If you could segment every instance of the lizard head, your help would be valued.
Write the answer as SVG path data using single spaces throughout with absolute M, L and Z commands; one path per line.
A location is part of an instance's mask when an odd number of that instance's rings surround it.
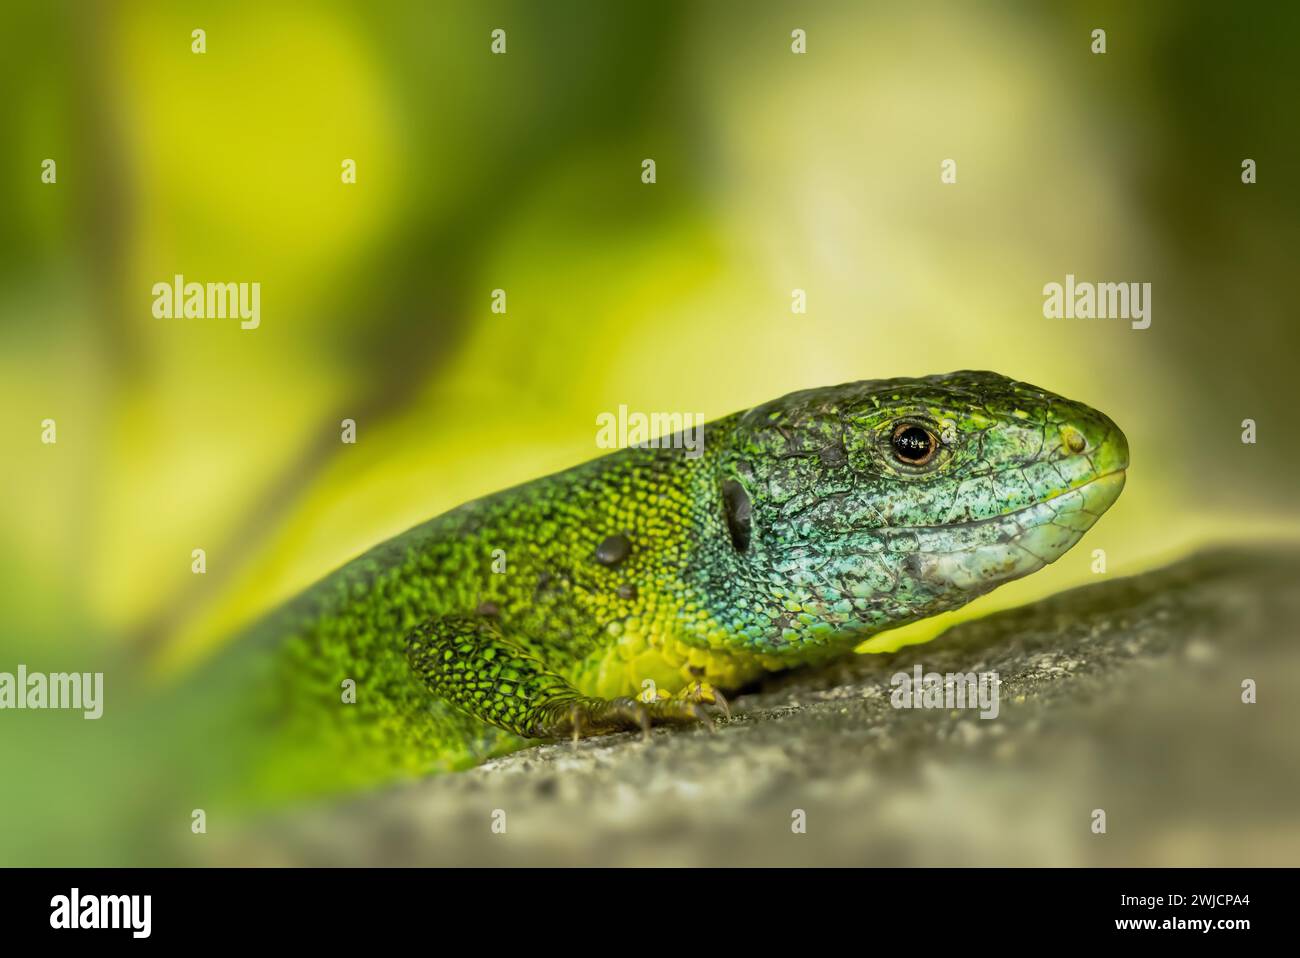
M 775 653 L 831 643 L 837 637 L 865 635 L 957 607 L 1003 583 L 1036 571 L 1068 551 L 1121 493 L 1128 464 L 1127 440 L 1110 418 L 1087 406 L 991 372 L 966 371 L 941 376 L 861 382 L 795 393 L 739 414 L 717 461 L 718 501 L 731 552 L 726 568 L 747 609 L 744 641 Z

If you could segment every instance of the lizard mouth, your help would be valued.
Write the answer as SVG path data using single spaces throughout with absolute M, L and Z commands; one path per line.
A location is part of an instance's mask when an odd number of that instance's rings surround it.
M 986 538 L 989 542 L 1002 540 L 1023 530 L 1014 527 L 1053 521 L 1055 516 L 1079 512 L 1092 518 L 1083 529 L 1090 526 L 1115 501 L 1124 485 L 1127 470 L 1121 467 L 1074 486 L 1060 489 L 1028 505 L 987 517 L 940 524 L 871 527 L 856 534 L 851 530 L 845 531 L 841 542 L 804 540 L 786 544 L 787 549 L 814 549 L 824 555 L 932 551 L 962 548 L 962 538 L 974 545 Z M 988 534 L 981 538 L 981 529 Z M 1009 523 L 1013 529 L 1006 533 Z
M 1126 469 L 1120 467 L 1027 505 L 995 516 L 940 525 L 896 527 L 873 531 L 868 538 L 848 537 L 836 543 L 797 544 L 795 556 L 806 550 L 820 560 L 846 556 L 875 557 L 892 556 L 912 581 L 932 592 L 959 592 L 970 598 L 1045 567 L 1074 546 L 1116 500 L 1125 485 Z
M 1117 499 L 1125 484 L 1126 469 L 1116 469 L 1072 488 L 1064 489 L 1035 503 L 994 517 L 942 527 L 913 530 L 917 535 L 916 550 L 906 558 L 907 570 L 920 580 L 968 592 L 981 593 L 1041 569 L 1066 553 Z
M 1021 517 L 1034 518 L 1042 514 L 1073 509 L 1076 502 L 1084 504 L 1080 511 L 1095 513 L 1096 519 L 1116 500 L 1126 481 L 1126 468 L 1119 468 L 1094 477 L 1074 486 L 1062 488 L 1032 503 L 995 516 L 950 525 L 946 528 L 967 528 Z M 936 526 L 927 528 L 945 528 Z

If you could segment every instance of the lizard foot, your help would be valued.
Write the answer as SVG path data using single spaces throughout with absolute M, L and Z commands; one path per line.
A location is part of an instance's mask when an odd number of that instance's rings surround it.
M 679 700 L 716 707 L 722 714 L 725 719 L 730 720 L 731 716 L 729 704 L 721 692 L 715 687 L 707 683 L 696 681 L 685 687 L 676 694 L 675 698 Z
M 536 731 L 537 737 L 556 737 L 571 736 L 575 743 L 579 738 L 622 731 L 640 729 L 647 740 L 652 726 L 660 725 L 700 723 L 713 732 L 714 722 L 708 706 L 717 706 L 720 696 L 695 699 L 680 693 L 672 697 L 657 697 L 648 702 L 630 696 L 607 699 L 585 697 L 551 707 L 548 720 Z

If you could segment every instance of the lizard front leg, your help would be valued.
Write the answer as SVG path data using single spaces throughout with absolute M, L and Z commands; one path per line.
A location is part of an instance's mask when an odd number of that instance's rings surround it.
M 683 698 L 645 702 L 629 697 L 608 699 L 586 696 L 519 644 L 508 639 L 496 619 L 451 616 L 425 622 L 409 634 L 406 645 L 407 659 L 414 671 L 435 695 L 474 717 L 512 733 L 532 738 L 549 738 L 569 734 L 577 737 L 639 728 L 646 731 L 656 723 L 700 722 L 712 727 L 710 716 L 701 702 Z

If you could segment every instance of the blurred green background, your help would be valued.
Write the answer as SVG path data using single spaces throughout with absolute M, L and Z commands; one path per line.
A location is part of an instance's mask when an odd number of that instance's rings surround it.
M 1085 542 L 1053 567 L 967 607 L 966 618 L 1092 580 L 1092 549 L 1106 549 L 1109 576 L 1151 568 L 1210 540 L 1296 536 L 1296 314 L 1291 281 L 1300 231 L 1295 6 L 773 3 L 63 3 L 5 3 L 0 11 L 0 669 L 90 669 L 110 661 L 108 715 L 136 669 L 166 675 L 197 660 L 236 627 L 375 543 L 462 501 L 594 457 L 595 415 L 619 407 L 725 414 L 793 390 L 851 380 L 987 367 L 1097 406 L 1125 429 L 1134 455 L 1127 491 Z M 1043 318 L 1042 286 L 1069 273 L 1086 280 L 1152 282 L 1152 325 Z M 261 325 L 153 318 L 151 286 L 179 272 L 191 280 L 261 282 Z M 6 768 L 37 772 L 61 761 L 43 736 L 85 731 L 79 716 L 0 717 Z M 871 645 L 928 639 L 954 619 L 946 616 Z M 357 420 L 357 444 L 339 443 L 341 419 Z M 958 161 L 957 185 L 939 183 L 943 159 Z M 1258 421 L 1259 443 L 1241 444 L 1242 419 Z M 807 290 L 808 313 L 791 314 L 791 289 Z M 1089 52 L 1093 28 L 1107 29 L 1107 54 Z M 790 53 L 793 28 L 807 30 L 808 54 Z M 207 550 L 208 574 L 191 574 L 192 549 Z M 489 52 L 492 29 L 507 30 L 507 54 Z M 1245 157 L 1258 161 L 1259 183 L 1240 183 Z M 58 444 L 40 443 L 43 419 L 57 420 Z M 57 185 L 40 182 L 43 159 L 57 160 Z M 642 159 L 656 159 L 657 184 L 641 183 Z M 356 185 L 340 182 L 343 159 L 357 161 Z M 494 288 L 507 291 L 507 313 L 490 311 Z M 191 53 L 193 29 L 206 30 L 207 53 Z

